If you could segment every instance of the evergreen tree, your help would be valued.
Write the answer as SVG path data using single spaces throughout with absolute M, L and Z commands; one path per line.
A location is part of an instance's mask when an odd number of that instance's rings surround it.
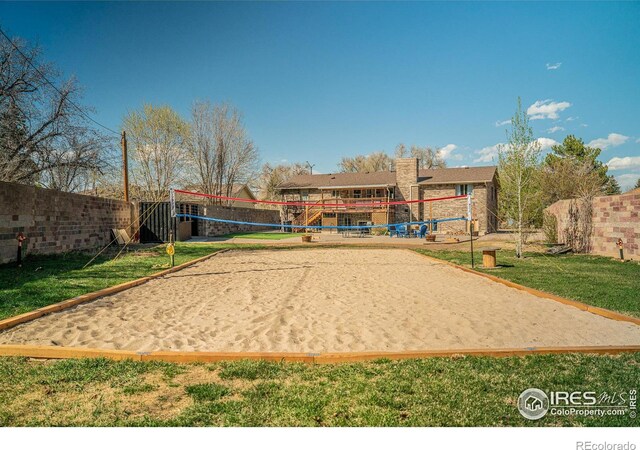
M 620 186 L 616 179 L 613 175 L 609 175 L 607 178 L 607 182 L 605 183 L 603 187 L 603 191 L 605 195 L 617 195 L 622 193 L 621 187 Z

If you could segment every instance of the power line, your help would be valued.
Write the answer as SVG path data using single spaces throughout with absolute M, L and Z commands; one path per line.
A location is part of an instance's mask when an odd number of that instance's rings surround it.
M 0 34 L 2 34 L 12 46 L 24 59 L 52 88 L 56 91 L 59 95 L 64 96 L 64 94 L 41 72 L 20 49 L 19 47 L 15 45 L 11 38 L 3 31 L 0 26 Z M 92 122 L 108 131 L 117 135 L 120 135 L 120 133 L 100 123 L 91 117 L 77 105 L 71 100 L 67 97 L 67 101 L 79 111 L 84 117 Z

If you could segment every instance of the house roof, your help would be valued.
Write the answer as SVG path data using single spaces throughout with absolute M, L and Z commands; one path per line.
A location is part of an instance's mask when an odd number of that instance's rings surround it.
M 446 168 L 444 169 L 423 169 L 419 171 L 419 175 L 418 184 L 424 185 L 435 184 L 450 184 L 491 182 L 496 174 L 497 166 L 480 166 L 478 167 Z
M 294 189 L 325 188 L 333 189 L 340 188 L 363 187 L 389 187 L 396 186 L 396 171 L 381 171 L 379 172 L 322 174 L 310 175 L 298 175 L 277 186 L 282 190 Z M 487 166 L 483 167 L 454 168 L 434 169 L 420 169 L 417 183 L 422 185 L 437 184 L 448 184 L 490 182 L 494 178 L 496 171 L 496 166 Z
M 278 186 L 279 189 L 320 188 L 333 188 L 359 186 L 374 186 L 378 187 L 395 186 L 395 172 L 385 171 L 379 172 L 355 173 L 320 174 L 312 175 L 307 174 L 295 176 Z
M 246 189 L 249 198 L 253 199 L 257 199 L 255 195 L 249 187 L 245 184 L 232 184 L 230 197 L 239 197 L 240 192 Z M 176 200 L 183 202 L 195 202 L 202 201 L 202 197 L 196 197 L 186 194 L 176 193 Z M 200 193 L 203 191 L 196 186 L 192 185 L 188 185 L 183 188 L 184 190 L 192 192 Z M 227 189 L 227 185 L 223 185 L 220 189 L 221 193 L 217 195 L 226 195 Z

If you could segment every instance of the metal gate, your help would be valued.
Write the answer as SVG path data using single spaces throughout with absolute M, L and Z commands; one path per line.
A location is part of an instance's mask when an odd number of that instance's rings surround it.
M 163 202 L 158 204 L 150 202 L 141 202 L 139 205 L 139 219 L 141 223 L 140 230 L 140 243 L 161 243 L 168 242 L 170 237 L 170 232 L 173 232 L 174 239 L 176 235 L 176 219 L 171 217 L 170 205 L 169 202 Z
M 171 218 L 170 202 L 163 202 L 158 204 L 150 202 L 141 202 L 139 205 L 139 217 L 141 224 L 139 235 L 140 243 L 160 243 L 169 242 L 170 236 L 170 232 L 173 232 L 173 237 L 176 241 L 177 233 L 177 222 L 191 222 L 191 236 L 199 236 L 199 220 L 188 217 Z M 176 211 L 181 214 L 199 215 L 200 211 L 198 204 L 176 203 Z

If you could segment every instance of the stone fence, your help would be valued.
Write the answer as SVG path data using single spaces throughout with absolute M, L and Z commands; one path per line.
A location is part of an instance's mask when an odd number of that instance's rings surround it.
M 587 205 L 591 210 L 591 222 L 587 227 L 577 224 L 581 228 L 589 229 L 588 244 L 590 253 L 606 256 L 619 257 L 619 252 L 616 243 L 618 239 L 622 239 L 625 258 L 639 260 L 640 256 L 640 188 L 630 192 L 619 195 L 595 197 L 591 205 Z M 575 200 L 560 200 L 547 208 L 546 212 L 554 215 L 557 220 L 557 227 L 558 241 L 565 243 L 571 232 L 573 218 L 577 217 L 581 220 L 584 206 Z
M 220 206 L 205 206 L 205 215 L 208 217 L 238 221 L 260 223 L 280 223 L 280 210 L 239 208 Z M 229 224 L 220 222 L 209 221 L 205 221 L 205 228 L 204 233 L 200 232 L 200 234 L 208 237 L 212 237 L 241 232 L 262 231 L 269 230 L 273 231 L 279 229 L 272 227 L 259 227 L 248 225 Z
M 17 234 L 22 231 L 28 239 L 23 243 L 23 254 L 54 254 L 77 250 L 95 249 L 110 242 L 112 228 L 127 229 L 131 225 L 135 211 L 131 204 L 116 200 L 69 193 L 13 183 L 0 182 L 0 263 L 15 261 L 17 256 Z

